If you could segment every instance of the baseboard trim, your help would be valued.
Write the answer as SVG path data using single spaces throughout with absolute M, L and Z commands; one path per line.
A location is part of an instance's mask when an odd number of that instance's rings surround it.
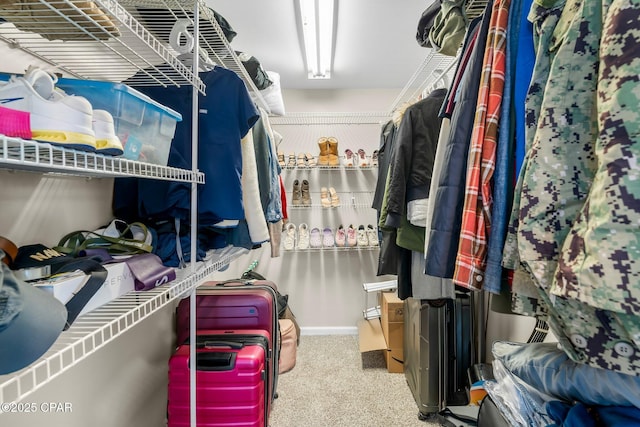
M 357 327 L 353 326 L 354 327 L 301 327 L 301 335 L 357 335 L 358 332 Z

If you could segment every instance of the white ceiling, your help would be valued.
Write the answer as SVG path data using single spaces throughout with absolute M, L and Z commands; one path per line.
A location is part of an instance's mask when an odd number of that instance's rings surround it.
M 230 45 L 236 50 L 246 52 L 256 57 L 265 69 L 280 72 L 282 89 L 339 89 L 402 88 L 410 78 L 430 51 L 419 46 L 415 38 L 419 17 L 432 0 L 338 0 L 334 63 L 331 80 L 308 80 L 295 12 L 295 0 L 207 0 L 207 4 L 227 19 L 238 34 Z

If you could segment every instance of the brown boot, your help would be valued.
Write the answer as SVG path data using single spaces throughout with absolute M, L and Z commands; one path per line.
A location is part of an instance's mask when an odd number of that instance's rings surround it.
M 301 192 L 302 206 L 311 206 L 311 199 L 309 189 L 309 184 L 308 180 L 303 180 L 302 183 L 301 188 Z
M 327 138 L 328 142 L 328 151 L 329 149 L 328 158 L 328 165 L 334 167 L 339 166 L 338 145 L 338 140 L 334 137 Z
M 329 148 L 327 139 L 328 138 L 322 137 L 318 139 L 318 144 L 320 151 L 320 153 L 317 160 L 317 165 L 320 166 L 328 166 L 329 164 Z
M 295 206 L 301 206 L 302 204 L 302 195 L 301 186 L 299 180 L 295 180 L 293 184 L 292 201 L 292 205 Z

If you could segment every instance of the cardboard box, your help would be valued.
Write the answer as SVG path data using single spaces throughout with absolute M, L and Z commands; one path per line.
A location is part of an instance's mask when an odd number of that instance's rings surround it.
M 385 359 L 388 372 L 393 373 L 404 373 L 404 362 L 403 347 L 397 348 L 387 349 L 385 353 Z
M 134 278 L 129 268 L 126 263 L 114 263 L 105 265 L 108 275 L 102 287 L 98 290 L 81 311 L 80 315 L 87 313 L 109 302 L 118 297 L 134 290 Z M 54 297 L 65 304 L 70 300 L 74 293 L 84 285 L 88 276 L 83 273 L 74 273 L 42 282 L 34 283 L 34 285 L 53 294 Z
M 380 321 L 377 319 L 360 319 L 357 324 L 359 336 L 359 349 L 361 353 L 362 365 L 363 369 L 372 368 L 383 368 L 386 366 L 385 355 L 387 349 L 381 327 Z
M 397 297 L 395 292 L 380 292 L 378 296 L 381 309 L 381 319 L 362 319 L 358 322 L 359 342 L 360 349 L 363 359 L 363 367 L 376 356 L 381 355 L 383 363 L 390 373 L 404 373 L 403 352 L 404 302 Z
M 380 296 L 381 316 L 381 325 L 386 344 L 388 349 L 403 348 L 404 308 L 404 302 L 398 298 L 395 292 L 382 292 Z

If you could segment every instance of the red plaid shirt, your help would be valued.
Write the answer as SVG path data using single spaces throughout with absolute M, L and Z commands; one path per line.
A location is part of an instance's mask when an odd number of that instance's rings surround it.
M 496 147 L 498 139 L 498 128 L 503 91 L 507 40 L 506 33 L 510 0 L 502 0 L 494 2 L 488 34 L 478 95 L 478 101 L 467 165 L 465 197 L 460 236 L 455 270 L 453 278 L 454 283 L 460 286 L 477 290 L 482 288 L 486 260 L 488 235 L 490 231 L 492 201 L 491 180 L 495 167 Z

